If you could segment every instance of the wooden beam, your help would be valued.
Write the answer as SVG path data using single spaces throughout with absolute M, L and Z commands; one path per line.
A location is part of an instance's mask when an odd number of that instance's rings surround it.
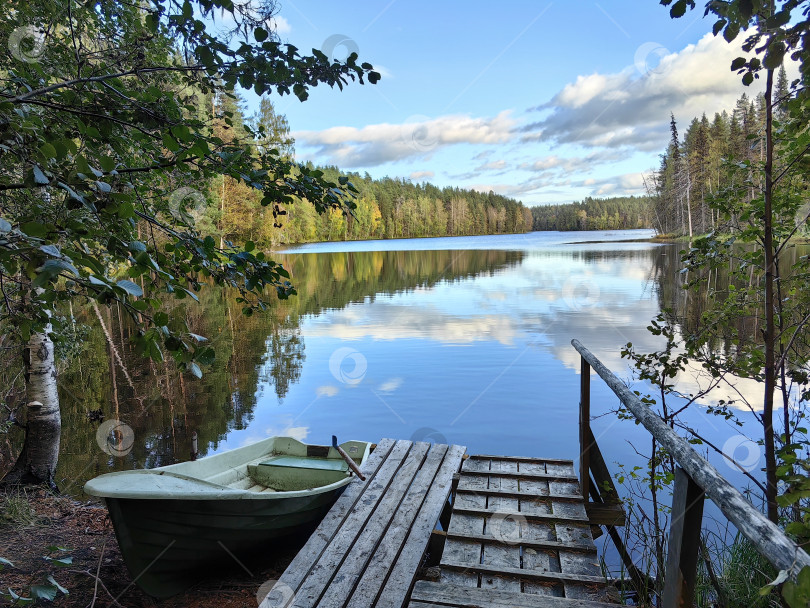
M 523 518 L 527 521 L 552 522 L 568 522 L 584 524 L 589 524 L 588 516 L 576 516 L 548 513 L 550 514 L 534 514 L 526 512 L 510 512 L 496 509 L 476 508 L 469 508 L 456 506 L 453 511 L 454 514 L 459 514 L 490 517 L 495 516 L 505 519 L 509 518 L 518 520 Z
M 544 463 L 563 464 L 573 464 L 573 461 L 569 459 L 561 459 L 543 458 L 531 457 L 509 456 L 503 456 L 485 455 L 475 454 L 468 457 L 475 460 L 497 460 L 517 462 L 539 463 L 540 462 Z
M 626 517 L 625 512 L 621 504 L 585 503 L 585 507 L 588 517 L 589 523 L 599 525 L 624 526 L 626 522 Z
M 582 600 L 576 600 L 546 595 L 510 592 L 493 589 L 471 588 L 446 583 L 423 581 L 416 581 L 411 598 L 411 607 L 441 606 L 443 608 L 451 607 L 466 608 L 480 608 L 484 605 L 488 608 L 616 608 L 616 604 Z
M 591 585 L 598 585 L 607 586 L 606 578 L 599 576 L 592 576 L 581 574 L 574 574 L 545 570 L 533 570 L 476 563 L 460 563 L 443 561 L 441 565 L 442 569 L 451 569 L 472 572 L 477 572 L 485 575 L 500 576 L 525 580 L 547 582 L 567 582 Z
M 591 428 L 587 428 L 590 448 L 589 461 L 590 471 L 593 476 L 599 496 L 604 503 L 615 503 L 620 502 L 616 488 L 605 461 Z
M 518 538 L 513 544 L 526 548 L 546 550 L 567 550 L 593 554 L 597 553 L 597 549 L 595 545 L 544 540 L 536 540 L 524 538 Z M 457 533 L 450 531 L 444 535 L 449 538 L 457 538 L 461 540 L 476 541 L 484 543 L 503 544 L 503 540 L 490 535 L 469 533 Z
M 583 356 L 581 359 L 581 370 L 579 420 L 579 440 L 580 446 L 579 469 L 579 474 L 582 496 L 587 501 L 589 496 L 590 468 L 590 450 L 591 442 L 593 437 L 590 428 L 590 366 Z
M 668 549 L 665 584 L 663 595 L 663 608 L 685 608 L 693 606 L 704 499 L 704 492 L 687 474 L 682 468 L 678 467 L 675 472 L 675 480 L 672 505 L 670 534 L 668 541 Z
M 543 473 L 528 471 L 486 471 L 466 470 L 462 472 L 462 477 L 469 475 L 482 476 L 488 475 L 495 477 L 506 477 L 524 479 L 532 479 L 548 481 L 573 482 L 579 482 L 577 475 L 572 475 L 548 473 Z
M 522 490 L 518 491 L 504 490 L 496 488 L 458 488 L 455 492 L 462 493 L 475 494 L 485 496 L 499 496 L 515 498 L 523 500 L 557 501 L 574 502 L 583 502 L 583 497 L 578 494 L 564 494 L 558 495 L 529 493 Z M 489 476 L 497 476 L 494 473 Z
M 649 407 L 640 401 L 638 397 L 594 355 L 577 340 L 572 340 L 572 345 L 608 385 L 640 423 L 649 431 L 677 462 L 697 485 L 702 488 L 708 496 L 728 519 L 777 570 L 786 570 L 795 578 L 803 567 L 810 567 L 810 556 L 794 542 L 775 524 L 770 521 L 757 509 L 707 461 L 694 450 L 691 445 L 671 428 Z

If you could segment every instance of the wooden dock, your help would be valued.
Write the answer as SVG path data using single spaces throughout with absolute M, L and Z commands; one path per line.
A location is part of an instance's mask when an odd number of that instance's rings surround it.
M 418 608 L 457 607 L 600 608 L 608 598 L 579 484 L 571 461 L 481 456 L 464 457 L 465 447 L 382 439 L 363 467 L 366 480 L 354 479 L 261 604 L 261 608 Z M 440 547 L 443 540 L 439 582 L 416 581 L 428 547 Z M 450 515 L 446 531 L 435 531 L 440 518 L 446 523 Z M 451 493 L 455 488 L 452 512 L 448 509 Z
M 561 608 L 613 606 L 605 579 L 601 572 L 589 521 L 572 461 L 490 456 L 471 456 L 463 464 L 441 561 L 440 582 L 417 581 L 408 608 L 461 607 Z

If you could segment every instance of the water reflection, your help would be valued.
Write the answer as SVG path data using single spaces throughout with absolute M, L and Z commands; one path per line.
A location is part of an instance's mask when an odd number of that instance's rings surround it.
M 573 235 L 539 234 L 453 239 L 457 250 L 347 251 L 360 244 L 322 244 L 334 251 L 284 254 L 284 264 L 291 270 L 299 296 L 277 303 L 267 314 L 244 317 L 223 289 L 204 288 L 200 304 L 182 303 L 172 310 L 172 318 L 185 318 L 193 332 L 210 337 L 218 358 L 201 380 L 177 374 L 170 364 L 147 363 L 129 348 L 130 328 L 114 310 L 101 309 L 114 342 L 111 347 L 100 330 L 91 332 L 83 354 L 60 377 L 64 430 L 58 475 L 67 491 L 77 492 L 86 479 L 110 470 L 158 466 L 190 458 L 192 432 L 198 432 L 200 456 L 239 446 L 273 435 L 288 435 L 315 443 L 327 442 L 333 433 L 343 440 L 434 436 L 467 446 L 470 452 L 576 458 L 579 357 L 569 343 L 576 337 L 622 377 L 631 376 L 619 349 L 630 341 L 640 350 L 653 351 L 662 345 L 645 327 L 663 306 L 693 306 L 680 287 L 677 246 L 622 242 L 570 244 Z M 631 444 L 649 441 L 642 428 L 606 416 L 593 424 L 608 460 L 630 461 L 636 456 Z M 96 410 L 133 428 L 134 448 L 123 457 L 108 456 L 96 443 L 96 427 L 86 413 Z M 614 407 L 617 400 L 603 383 L 592 383 L 595 415 Z M 725 423 L 698 411 L 696 422 L 708 437 L 727 437 Z M 627 238 L 627 234 L 589 235 L 588 240 Z M 82 311 L 80 321 L 95 325 L 94 313 Z M 128 374 L 109 355 L 114 346 Z
M 57 473 L 62 489 L 76 494 L 87 479 L 106 471 L 156 467 L 190 458 L 192 432 L 198 432 L 199 456 L 249 441 L 251 437 L 284 434 L 306 439 L 309 427 L 281 411 L 293 387 L 304 384 L 315 399 L 328 398 L 335 391 L 326 384 L 316 388 L 301 380 L 307 365 L 306 336 L 301 327 L 304 319 L 317 319 L 322 313 L 399 294 L 432 289 L 438 283 L 449 284 L 487 275 L 521 263 L 524 253 L 503 251 L 437 251 L 411 255 L 407 252 L 379 252 L 289 256 L 283 261 L 291 271 L 300 295 L 276 305 L 266 314 L 244 317 L 233 303 L 233 295 L 210 285 L 200 293 L 200 303 L 176 304 L 170 315 L 172 319 L 184 318 L 193 332 L 208 337 L 218 356 L 201 380 L 178 374 L 171 363 L 155 364 L 140 357 L 129 346 L 130 327 L 117 309 L 101 309 L 102 319 L 110 331 L 112 345 L 106 339 L 91 308 L 85 311 L 74 305 L 79 322 L 93 326 L 82 352 L 59 377 L 63 424 L 62 452 Z M 131 428 L 135 437 L 132 449 L 120 457 L 107 454 L 99 447 L 96 436 L 99 421 L 91 421 L 87 414 L 100 409 L 106 420 L 120 420 Z M 256 421 L 257 404 L 267 405 L 274 414 Z M 110 353 L 115 348 L 122 364 Z M 11 446 L 12 454 L 20 443 Z

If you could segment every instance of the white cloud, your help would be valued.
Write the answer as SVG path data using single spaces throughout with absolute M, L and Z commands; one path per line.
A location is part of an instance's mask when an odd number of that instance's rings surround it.
M 461 316 L 446 315 L 441 311 L 429 308 L 415 309 L 409 306 L 402 306 L 379 303 L 367 313 L 363 324 L 341 311 L 334 313 L 328 325 L 319 325 L 310 329 L 307 335 L 314 336 L 326 336 L 343 340 L 356 340 L 360 339 L 389 340 L 419 338 L 449 344 L 467 344 L 478 341 L 496 339 L 500 344 L 509 345 L 513 343 L 515 332 L 511 320 L 501 315 Z
M 593 188 L 592 193 L 593 196 L 604 196 L 608 195 L 615 196 L 645 194 L 645 189 L 643 173 L 636 172 L 599 179 L 589 178 L 573 183 L 573 185 L 579 185 Z
M 461 144 L 501 144 L 510 141 L 515 123 L 507 110 L 491 118 L 477 118 L 465 115 L 449 115 L 436 118 L 418 117 L 400 124 L 380 123 L 359 128 L 351 127 L 335 127 L 320 131 L 299 131 L 292 133 L 298 144 L 317 148 L 315 155 L 319 160 L 347 168 L 375 166 L 408 158 L 429 156 L 436 150 L 447 146 Z
M 321 386 L 316 389 L 316 397 L 332 397 L 338 394 L 339 390 L 336 386 L 326 385 L 325 386 Z
M 387 380 L 377 388 L 380 392 L 384 392 L 389 393 L 394 391 L 400 387 L 403 383 L 403 379 L 398 377 Z
M 643 57 L 633 65 L 618 73 L 585 75 L 568 84 L 547 103 L 534 109 L 552 112 L 542 119 L 521 128 L 527 141 L 538 140 L 612 148 L 627 146 L 650 151 L 663 149 L 668 137 L 668 118 L 671 111 L 683 126 L 704 112 L 708 115 L 733 107 L 736 100 L 745 90 L 751 96 L 759 89 L 742 87 L 740 76 L 728 69 L 732 60 L 742 54 L 740 47 L 743 37 L 729 45 L 723 38 L 707 34 L 697 44 L 693 44 L 674 54 L 657 47 L 658 64 L 649 70 Z
M 289 34 L 292 30 L 290 23 L 281 15 L 275 15 L 270 21 L 271 26 L 277 34 Z
M 413 181 L 421 181 L 428 180 L 432 179 L 436 174 L 432 171 L 424 170 L 426 171 L 414 171 L 409 175 L 409 179 Z
M 507 167 L 507 162 L 504 160 L 498 160 L 485 163 L 481 165 L 475 169 L 476 172 L 485 171 L 501 171 Z

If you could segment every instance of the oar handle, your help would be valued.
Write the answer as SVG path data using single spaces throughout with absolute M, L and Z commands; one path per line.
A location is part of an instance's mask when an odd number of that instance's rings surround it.
M 332 438 L 332 447 L 336 449 L 350 467 L 363 482 L 366 479 L 353 459 L 338 445 L 337 441 L 337 437 L 333 435 Z

